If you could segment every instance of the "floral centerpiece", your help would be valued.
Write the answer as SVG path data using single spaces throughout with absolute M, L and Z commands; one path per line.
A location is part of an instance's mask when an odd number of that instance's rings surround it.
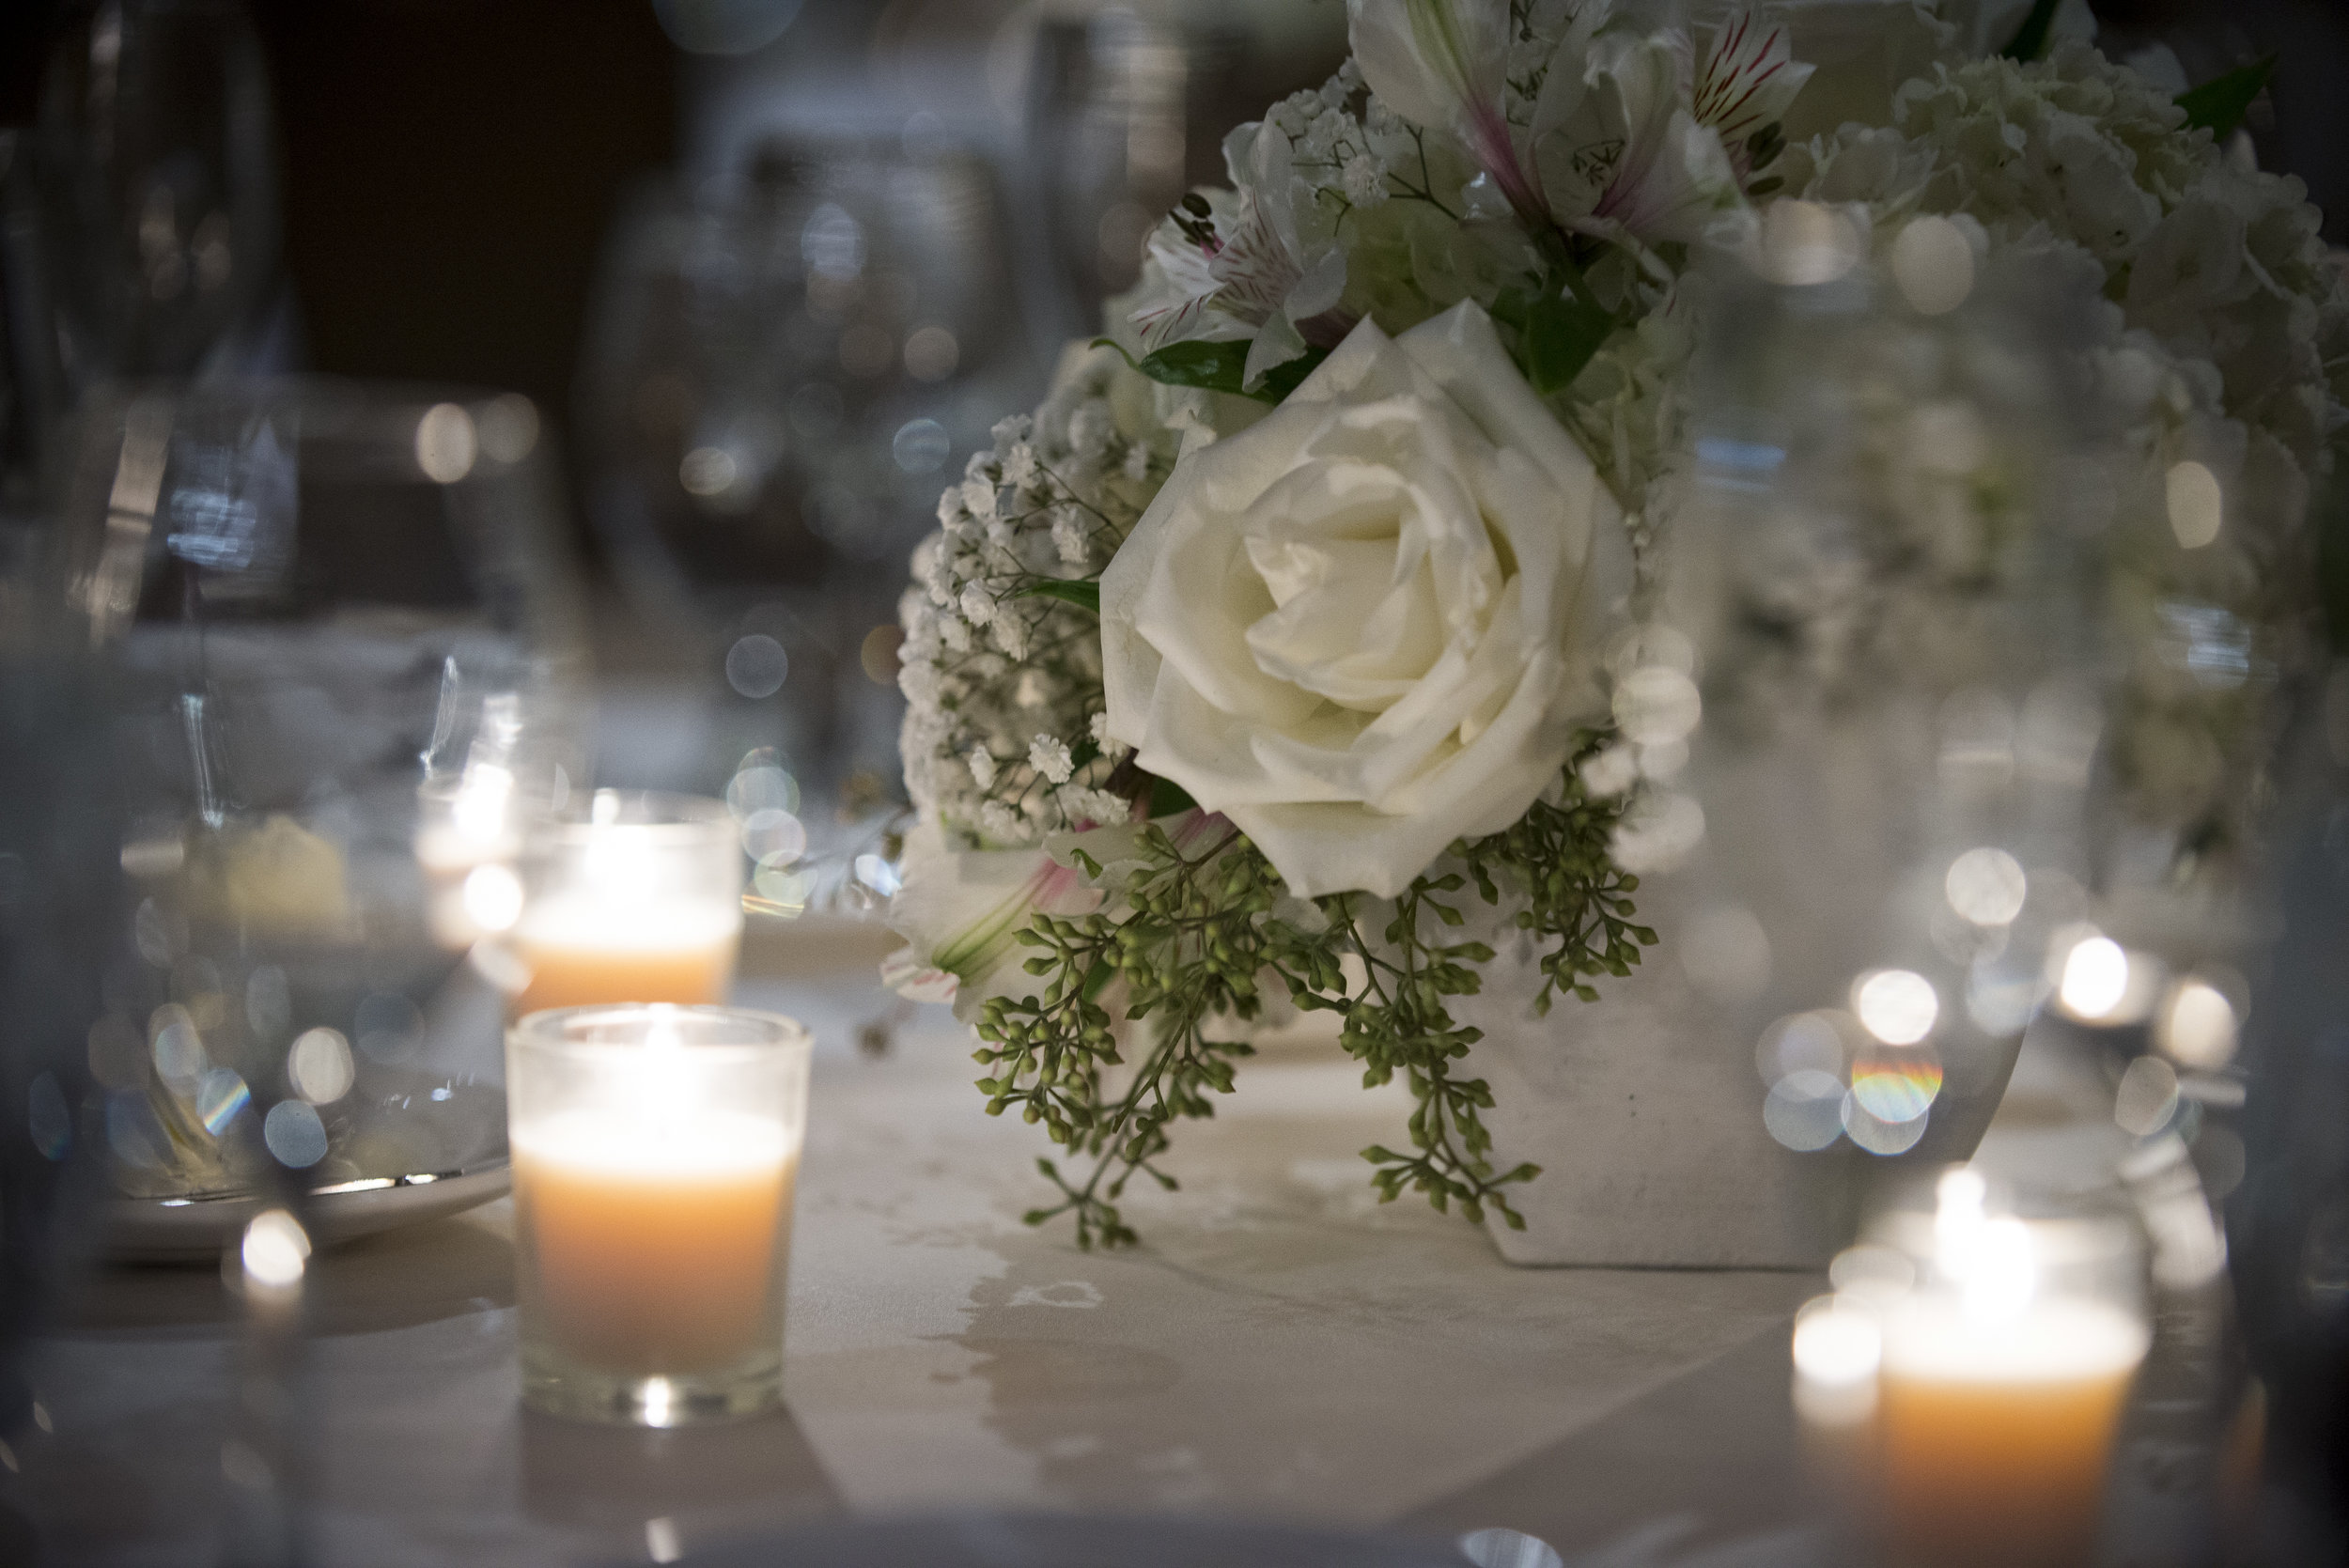
M 1116 1202 L 1137 1173 L 1161 1183 L 1170 1126 L 1231 1089 L 1252 1020 L 1290 1008 L 1334 1012 L 1369 1084 L 1402 1078 L 1417 1102 L 1401 1147 L 1365 1150 L 1377 1188 L 1517 1223 L 1509 1192 L 1537 1171 L 1496 1168 L 1454 1000 L 1478 991 L 1497 930 L 1537 944 L 1540 1007 L 1630 973 L 1646 944 L 1621 842 L 1639 770 L 1612 733 L 1603 650 L 1641 613 L 1674 509 L 1706 257 L 1746 248 L 1776 202 L 1813 203 L 1884 256 L 1926 215 L 1961 236 L 1978 264 L 2026 255 L 2074 268 L 2097 299 L 2087 371 L 2129 411 L 2125 493 L 2159 496 L 2189 456 L 2221 489 L 2227 522 L 2185 568 L 2249 627 L 2282 627 L 2306 578 L 2300 516 L 2342 411 L 2349 307 L 2298 181 L 2257 172 L 2226 143 L 2264 77 L 2259 67 L 2188 91 L 2163 56 L 2118 65 L 2095 52 L 2077 0 L 1832 0 L 1767 10 L 1697 3 L 1686 26 L 1642 0 L 1349 0 L 1352 56 L 1333 78 L 1231 132 L 1228 187 L 1191 192 L 1153 235 L 1142 281 L 1094 343 L 1070 347 L 1039 410 L 1005 420 L 942 500 L 904 602 L 905 767 L 920 821 L 907 841 L 893 980 L 975 1024 L 987 1108 L 1041 1124 L 1065 1155 L 1040 1163 L 1081 1244 L 1132 1241 Z

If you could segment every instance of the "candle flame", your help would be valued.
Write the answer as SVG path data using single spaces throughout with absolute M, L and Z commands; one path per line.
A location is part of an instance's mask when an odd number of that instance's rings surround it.
M 1948 1172 L 1938 1181 L 1935 1219 L 1936 1261 L 1940 1271 L 1958 1287 L 1966 1314 L 1983 1321 L 2003 1322 L 2021 1315 L 2037 1294 L 2039 1273 L 2034 1243 L 2029 1226 L 2018 1218 L 1987 1214 L 1987 1183 L 1975 1172 L 1961 1169 Z

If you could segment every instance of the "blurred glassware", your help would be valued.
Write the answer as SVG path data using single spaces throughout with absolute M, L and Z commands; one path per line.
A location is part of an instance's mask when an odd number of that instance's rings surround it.
M 637 613 L 692 651 L 684 689 L 661 699 L 663 710 L 702 702 L 710 711 L 661 777 L 624 780 L 697 793 L 772 793 L 736 814 L 781 810 L 805 831 L 790 857 L 774 843 L 755 849 L 765 879 L 754 907 L 783 914 L 827 906 L 878 843 L 897 790 L 896 608 L 907 553 L 927 530 L 958 456 L 988 443 L 994 421 L 1032 401 L 1038 379 L 1015 309 L 993 177 L 976 157 L 912 135 L 902 139 L 776 139 L 763 146 L 739 185 L 649 191 L 614 235 L 580 385 L 593 517 Z
M 39 239 L 40 233 L 32 169 L 32 135 L 23 130 L 0 130 L 0 579 L 22 583 L 22 574 L 35 569 L 39 475 L 63 403 L 64 388 Z
M 278 176 L 270 87 L 260 41 L 241 0 L 105 0 L 76 19 L 54 45 L 40 86 L 37 142 L 41 225 L 59 351 L 74 396 L 107 379 L 257 370 L 278 284 Z
M 2349 1121 L 2341 1111 L 2349 1102 L 2349 661 L 2337 658 L 2319 700 L 2304 714 L 2287 767 L 2268 876 L 2284 928 L 2245 1027 L 2243 1057 L 2222 1080 L 2247 1101 L 2231 1150 L 2221 1141 L 2217 1157 L 2232 1156 L 2228 1218 L 2229 1260 L 2249 1358 L 2264 1387 L 2264 1421 L 2248 1424 L 2248 1460 L 2263 1470 L 2264 1495 L 2256 1498 L 2259 1561 L 2340 1561 L 2349 1557 Z M 2337 477 L 2322 518 L 2335 535 L 2332 551 L 2349 550 L 2344 493 Z M 2207 1131 L 2195 1143 L 2198 1165 L 2214 1163 Z M 2349 616 L 2336 615 L 2336 647 L 2349 632 Z
M 0 1130 L 0 1442 L 14 1442 L 36 1413 L 20 1358 L 89 1251 L 86 1216 L 102 1180 L 103 1154 L 76 1114 L 89 1085 L 85 1039 L 100 1010 L 101 981 L 117 910 L 119 817 L 95 665 L 61 599 L 28 554 L 0 556 L 0 1105 L 8 1108 Z M 0 1556 L 23 1541 L 16 1516 L 0 1507 Z
M 1946 289 L 1867 261 L 1865 238 L 1836 210 L 1790 201 L 1771 210 L 1749 264 L 1724 268 L 1708 329 L 1693 425 L 1695 480 L 1676 525 L 1661 613 L 1625 640 L 1612 660 L 1624 771 L 1644 780 L 1623 846 L 1657 896 L 1699 904 L 1681 937 L 1683 960 L 1737 1037 L 1755 1043 L 1758 1110 L 1781 1144 L 1948 1160 L 1969 1154 L 2004 1091 L 2024 1032 L 2049 988 L 2045 967 L 2090 916 L 2087 815 L 2110 691 L 2083 488 L 2097 431 L 2076 416 L 2059 287 L 2027 269 L 1977 279 L 1967 241 L 1943 219 L 1911 251 L 1952 240 Z
M 503 823 L 561 802 L 584 771 L 583 682 L 574 586 L 559 542 L 551 466 L 528 399 L 286 380 L 196 392 L 133 388 L 103 392 L 85 407 L 56 521 L 70 598 L 109 667 L 117 775 L 130 821 L 118 856 L 130 885 L 88 1054 L 115 1185 L 127 1197 L 169 1203 L 281 1188 L 382 1189 L 503 1162 L 502 995 L 433 917 L 435 828 L 453 797 L 488 865 L 513 841 Z
M 1036 23 L 1024 132 L 1030 198 L 1066 303 L 1056 336 L 1090 335 L 1100 330 L 1102 303 L 1135 284 L 1148 234 L 1189 188 L 1228 180 L 1222 150 L 1227 132 L 1293 91 L 1319 86 L 1346 57 L 1346 44 L 1343 8 L 1296 4 L 1140 3 L 1049 7 Z

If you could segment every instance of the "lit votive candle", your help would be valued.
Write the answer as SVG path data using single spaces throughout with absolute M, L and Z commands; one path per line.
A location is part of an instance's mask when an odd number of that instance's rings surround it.
M 2017 1568 L 2065 1568 L 2089 1561 L 2094 1550 L 2113 1442 L 2134 1378 L 2152 1341 L 2136 1291 L 2133 1255 L 2119 1226 L 2085 1220 L 2032 1220 L 1983 1213 L 1982 1178 L 1963 1170 L 1943 1177 L 1931 1246 L 1916 1289 L 1880 1299 L 1882 1343 L 1875 1419 L 1875 1505 L 1888 1560 L 1906 1568 L 1997 1562 Z
M 508 1090 L 525 1399 L 551 1413 L 662 1425 L 763 1409 L 780 1401 L 784 1301 L 792 1197 L 803 1127 L 809 1039 L 797 1023 L 766 1014 L 666 1005 L 574 1008 L 529 1015 L 508 1035 Z
M 517 1013 L 599 1003 L 669 1001 L 683 1004 L 721 1004 L 730 987 L 741 936 L 741 857 L 737 828 L 723 802 L 666 795 L 597 791 L 584 819 L 547 823 L 533 837 L 526 900 L 512 934 L 511 950 L 528 977 L 514 1005 Z

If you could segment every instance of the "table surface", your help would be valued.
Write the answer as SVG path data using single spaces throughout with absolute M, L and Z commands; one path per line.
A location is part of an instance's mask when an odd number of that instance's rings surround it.
M 1446 1534 L 1506 1525 L 1606 1564 L 1696 1562 L 1735 1538 L 1740 1561 L 1768 1560 L 1801 1529 L 1786 1392 L 1786 1322 L 1819 1280 L 1789 1273 L 1516 1269 L 1477 1229 L 1410 1200 L 1377 1205 L 1356 1150 L 1397 1138 L 1408 1103 L 1396 1089 L 1366 1094 L 1344 1058 L 1307 1049 L 1253 1062 L 1212 1122 L 1182 1127 L 1171 1163 L 1184 1190 L 1128 1196 L 1145 1245 L 1122 1254 L 1081 1253 L 1066 1228 L 1029 1229 L 1019 1218 L 1041 1197 L 1036 1128 L 982 1114 L 966 1037 L 939 1008 L 899 1018 L 884 1055 L 859 1052 L 859 1028 L 892 1015 L 893 1000 L 861 981 L 755 980 L 740 1000 L 802 1016 L 818 1033 L 808 1149 L 799 1192 L 786 1339 L 787 1414 L 725 1427 L 651 1434 L 546 1421 L 520 1409 L 507 1203 L 344 1248 L 312 1264 L 317 1559 L 330 1564 L 552 1563 L 661 1559 L 694 1545 L 814 1518 L 978 1508 L 1199 1513 Z M 39 1352 L 34 1374 L 45 1425 L 7 1454 L 6 1496 L 68 1562 L 174 1564 L 210 1560 L 216 1545 L 239 1318 L 213 1270 L 149 1267 L 101 1271 Z

